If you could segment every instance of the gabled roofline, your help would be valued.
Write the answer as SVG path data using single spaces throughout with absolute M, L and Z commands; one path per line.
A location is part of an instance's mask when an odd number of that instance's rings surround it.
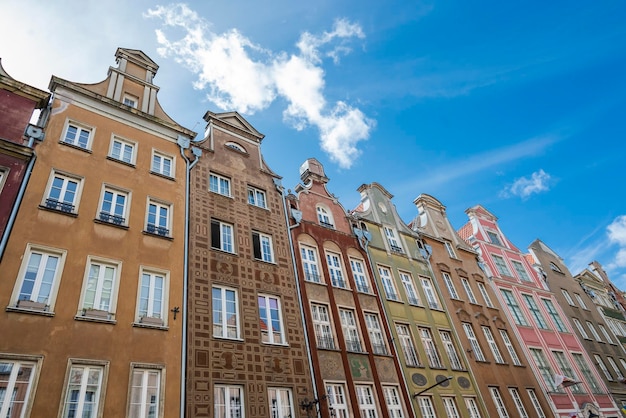
M 50 93 L 29 85 L 23 82 L 18 81 L 9 75 L 3 67 L 2 64 L 2 60 L 0 57 L 0 89 L 6 90 L 10 92 L 35 102 L 35 108 L 40 109 L 46 106 L 50 97 Z

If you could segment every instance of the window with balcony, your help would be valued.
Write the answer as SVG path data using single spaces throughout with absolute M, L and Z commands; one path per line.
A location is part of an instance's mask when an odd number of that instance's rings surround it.
M 422 327 L 418 328 L 421 341 L 430 367 L 435 368 L 443 368 L 443 364 L 440 357 L 438 350 L 432 335 L 430 329 Z
M 326 305 L 316 304 L 311 304 L 311 311 L 317 345 L 318 348 L 335 350 L 335 344 L 328 308 Z
M 441 306 L 440 302 L 431 282 L 430 278 L 421 277 L 421 281 L 422 287 L 424 291 L 428 306 L 432 309 L 440 310 Z
M 105 186 L 103 190 L 102 198 L 100 206 L 99 219 L 100 221 L 116 225 L 127 226 L 127 221 L 128 209 L 130 197 L 129 192 L 113 188 L 109 186 Z
M 353 276 L 356 286 L 358 292 L 365 293 L 372 293 L 370 286 L 369 281 L 366 275 L 366 272 L 363 261 L 354 258 L 350 258 L 350 264 Z
M 70 214 L 76 214 L 78 211 L 78 204 L 80 197 L 83 182 L 82 178 L 69 175 L 53 170 L 46 189 L 45 200 L 42 206 L 54 210 Z
M 393 277 L 391 272 L 387 267 L 378 266 L 378 269 L 381 280 L 385 294 L 386 298 L 393 301 L 399 301 L 399 297 L 396 290 Z
M 396 324 L 396 329 L 400 346 L 404 355 L 405 361 L 407 366 L 420 366 L 420 364 L 417 350 L 416 350 L 410 330 L 408 325 L 402 324 Z
M 399 272 L 400 277 L 407 297 L 407 301 L 410 305 L 421 306 L 417 291 L 414 284 L 412 276 L 408 273 L 403 272 Z
M 327 252 L 326 255 L 328 270 L 330 279 L 333 287 L 336 287 L 346 289 L 347 287 L 347 283 L 344 278 L 340 255 L 338 254 Z
M 361 340 L 355 315 L 353 310 L 339 308 L 339 312 L 341 324 L 345 340 L 347 351 L 360 353 L 364 351 L 361 342 Z
M 388 353 L 378 315 L 371 313 L 365 313 L 365 320 L 372 347 L 374 354 L 383 355 L 387 355 Z
M 300 250 L 301 258 L 303 266 L 304 273 L 304 277 L 306 281 L 317 283 L 321 283 L 321 277 L 319 273 L 317 258 L 317 251 L 315 248 L 307 246 L 300 244 Z
M 157 235 L 166 237 L 170 237 L 171 225 L 171 205 L 154 199 L 149 199 L 147 209 L 146 232 Z

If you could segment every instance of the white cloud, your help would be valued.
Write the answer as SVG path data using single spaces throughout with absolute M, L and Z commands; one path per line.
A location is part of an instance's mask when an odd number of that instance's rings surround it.
M 146 16 L 163 20 L 164 29 L 157 30 L 158 52 L 164 56 L 171 56 L 198 76 L 193 86 L 207 91 L 207 98 L 221 108 L 227 110 L 233 109 L 245 114 L 250 114 L 268 108 L 279 96 L 287 101 L 287 107 L 283 113 L 284 120 L 298 130 L 312 126 L 318 129 L 322 149 L 343 168 L 349 168 L 360 153 L 357 146 L 359 142 L 368 138 L 375 122 L 365 116 L 362 111 L 341 101 L 329 105 L 324 96 L 324 79 L 323 58 L 331 58 L 336 64 L 340 57 L 350 52 L 349 43 L 351 39 L 364 37 L 361 27 L 344 19 L 335 20 L 332 30 L 318 35 L 304 32 L 297 43 L 298 54 L 270 51 L 256 44 L 235 29 L 219 34 L 212 32 L 208 23 L 194 11 L 181 4 L 168 6 L 159 6 L 146 12 Z M 176 40 L 171 40 L 165 32 L 183 29 L 183 35 Z
M 515 180 L 513 184 L 505 188 L 502 195 L 506 197 L 510 195 L 514 195 L 525 199 L 533 194 L 548 191 L 553 178 L 541 168 L 540 170 L 531 174 L 530 178 L 524 177 Z
M 615 219 L 612 223 L 607 226 L 607 233 L 610 243 L 618 244 L 619 248 L 610 266 L 606 266 L 610 269 L 622 267 L 626 267 L 626 215 L 621 215 Z

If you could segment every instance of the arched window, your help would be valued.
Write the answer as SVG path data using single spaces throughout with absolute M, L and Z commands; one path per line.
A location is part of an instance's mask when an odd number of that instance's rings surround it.
M 332 218 L 332 214 L 325 208 L 321 206 L 317 206 L 317 214 L 319 223 L 323 226 L 334 229 L 334 223 Z
M 227 147 L 243 153 L 247 153 L 245 149 L 240 145 L 236 143 L 232 142 L 228 142 L 224 145 Z

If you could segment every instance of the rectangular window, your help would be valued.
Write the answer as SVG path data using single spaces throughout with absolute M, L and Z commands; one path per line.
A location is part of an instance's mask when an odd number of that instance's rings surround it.
M 77 177 L 67 175 L 59 172 L 53 171 L 47 187 L 46 196 L 44 207 L 51 209 L 67 213 L 77 213 L 77 207 L 80 196 L 80 192 L 82 187 L 82 179 Z
M 388 268 L 383 267 L 379 266 L 378 269 L 381 280 L 385 294 L 387 299 L 395 301 L 399 301 L 399 299 L 395 286 L 392 273 Z
M 486 231 L 490 241 L 492 243 L 499 246 L 502 246 L 502 244 L 497 233 L 492 231 Z
M 230 179 L 217 174 L 211 173 L 209 179 L 209 190 L 212 192 L 231 197 L 230 184 Z
M 611 344 L 615 344 L 615 343 L 604 325 L 600 324 L 598 324 L 599 327 L 607 342 Z
M 128 94 L 124 94 L 122 103 L 127 106 L 134 108 L 137 108 L 139 99 L 135 96 Z
M 0 192 L 2 191 L 7 175 L 8 177 L 8 172 L 9 170 L 3 167 L 0 167 Z
M 419 396 L 417 399 L 420 411 L 423 418 L 436 418 L 435 410 L 433 404 L 432 399 L 427 396 Z
M 477 299 L 476 299 L 468 279 L 464 278 L 461 278 L 461 281 L 469 302 L 473 304 L 478 304 Z
M 588 310 L 588 308 L 584 301 L 580 295 L 581 294 L 575 293 L 574 296 L 579 304 L 583 309 Z
M 66 251 L 35 247 L 31 247 L 30 243 L 23 258 L 12 299 L 18 308 L 40 311 L 47 311 L 53 309 L 57 291 L 65 258 Z
M 347 351 L 354 352 L 363 352 L 362 345 L 361 346 L 360 336 L 354 311 L 340 308 L 339 311 L 340 319 L 345 340 Z
M 451 258 L 456 258 L 456 256 L 454 248 L 451 242 L 445 241 L 444 240 L 444 245 L 446 250 Z
M 466 397 L 465 400 L 465 404 L 468 410 L 470 418 L 482 418 L 480 413 L 476 399 L 477 398 L 471 397 Z
M 248 203 L 255 206 L 262 208 L 267 208 L 266 197 L 265 191 L 259 189 L 252 186 L 248 186 Z
M 241 338 L 237 291 L 232 289 L 216 285 L 212 287 L 212 301 L 213 323 L 213 336 L 220 338 L 238 339 Z
M 561 289 L 562 293 L 565 298 L 567 302 L 570 306 L 576 306 L 570 295 L 567 290 L 563 289 Z
M 170 156 L 161 153 L 157 151 L 153 151 L 152 157 L 151 168 L 151 172 L 159 174 L 168 177 L 174 177 L 174 158 Z
M 383 386 L 383 392 L 387 408 L 390 418 L 402 418 L 404 417 L 402 405 L 400 396 L 397 388 L 393 386 Z
M 376 404 L 373 392 L 372 387 L 368 385 L 356 385 L 355 387 L 357 395 L 358 402 L 360 413 L 361 418 L 377 418 Z
M 285 332 L 283 326 L 283 322 L 280 304 L 280 299 L 276 297 L 264 295 L 259 295 L 258 300 L 261 332 L 262 338 L 262 342 L 272 344 L 285 344 Z
M 237 386 L 215 385 L 214 390 L 214 418 L 245 418 L 244 398 L 243 393 L 243 387 Z
M 517 273 L 519 278 L 523 281 L 530 282 L 532 281 L 521 262 L 515 260 L 511 260 L 511 262 L 514 268 Z
M 460 298 L 456 290 L 453 282 L 451 277 L 448 273 L 444 272 L 442 272 L 443 279 L 451 298 L 459 300 Z
M 584 339 L 590 339 L 586 331 L 580 322 L 577 318 L 572 318 L 573 321 L 576 327 L 581 335 Z
M 121 161 L 130 164 L 134 165 L 136 160 L 135 143 L 121 139 L 121 138 L 114 137 L 111 142 L 109 153 L 109 157 L 113 159 Z
M 542 298 L 542 300 L 550 317 L 551 317 L 554 324 L 556 328 L 559 332 L 567 332 L 565 325 L 560 317 L 552 300 L 548 299 Z
M 162 407 L 163 398 L 162 393 L 162 374 L 160 368 L 150 367 L 149 368 L 138 366 L 132 366 L 132 372 L 129 402 L 129 417 L 154 418 L 163 416 Z
M 326 383 L 326 393 L 329 405 L 329 408 L 331 412 L 331 416 L 338 418 L 349 418 L 349 411 L 347 402 L 346 397 L 346 392 L 344 384 L 338 383 Z
M 105 367 L 100 365 L 75 363 L 71 360 L 71 367 L 66 382 L 62 416 L 66 418 L 72 417 L 95 418 L 101 414 L 102 404 L 102 386 Z
M 431 309 L 435 309 L 440 310 L 441 306 L 438 298 L 436 294 L 431 281 L 429 278 L 421 277 L 421 282 L 428 304 Z
M 528 323 L 523 314 L 513 294 L 510 290 L 500 289 L 501 293 L 503 296 L 511 314 L 513 317 L 514 321 L 517 325 L 528 326 Z
M 400 324 L 396 324 L 396 329 L 401 349 L 402 349 L 407 366 L 419 366 L 420 364 L 417 352 L 414 345 L 410 330 L 408 325 Z
M 104 222 L 111 223 L 117 225 L 127 225 L 127 215 L 129 198 L 129 194 L 128 192 L 116 189 L 106 186 L 103 191 L 102 200 L 100 207 L 99 219 Z
M 421 327 L 418 328 L 421 341 L 430 367 L 435 368 L 444 368 L 434 340 L 432 335 L 430 329 Z
M 624 376 L 623 374 L 617 365 L 617 364 L 613 358 L 609 356 L 607 356 L 607 360 L 608 362 L 611 366 L 614 372 L 616 373 L 617 379 L 620 382 L 624 380 Z
M 602 371 L 605 377 L 608 381 L 614 381 L 613 377 L 608 369 L 600 356 L 596 354 L 593 355 L 593 356 L 597 365 Z
M 490 328 L 486 326 L 482 326 L 483 333 L 486 339 L 492 353 L 496 362 L 500 364 L 504 363 L 504 359 L 500 351 L 496 342 L 493 334 Z
M 327 305 L 311 304 L 312 322 L 313 322 L 317 345 L 318 348 L 335 350 L 335 348 L 333 333 Z
M 482 296 L 485 302 L 486 306 L 493 308 L 495 307 L 489 295 L 485 285 L 483 282 L 477 282 L 477 285 Z
M 370 313 L 365 313 L 365 318 L 366 324 L 372 347 L 374 354 L 387 355 L 387 348 L 384 339 L 383 334 L 378 315 Z
M 71 122 L 67 124 L 65 132 L 63 136 L 62 142 L 71 145 L 87 150 L 91 148 L 92 129 Z
M 384 227 L 385 236 L 386 236 L 388 244 L 389 244 L 391 251 L 399 253 L 403 253 L 403 250 L 396 236 L 396 231 L 392 228 L 388 227 Z
M 332 286 L 340 288 L 347 288 L 347 284 L 343 276 L 343 271 L 341 262 L 339 254 L 327 253 L 326 256 L 329 274 L 331 280 Z
M 515 404 L 518 413 L 518 417 L 521 418 L 528 418 L 529 416 L 524 406 L 519 392 L 517 388 L 509 388 L 509 392 Z
M 117 297 L 117 288 L 119 280 L 118 275 L 119 264 L 117 263 L 95 260 L 90 257 L 87 266 L 83 288 L 82 303 L 82 315 L 88 317 L 104 319 L 110 319 L 115 310 Z
M 518 366 L 522 365 L 522 364 L 511 341 L 509 336 L 506 330 L 500 329 L 499 331 L 505 345 L 514 365 Z
M 411 275 L 403 272 L 399 272 L 400 277 L 406 293 L 408 303 L 415 306 L 420 306 L 419 298 Z
M 270 387 L 268 390 L 268 394 L 270 413 L 271 418 L 293 417 L 295 411 L 293 405 L 293 397 L 291 389 L 284 388 Z
M 317 283 L 321 283 L 321 278 L 319 272 L 317 261 L 317 253 L 316 249 L 308 246 L 300 245 L 300 250 L 304 273 L 306 281 Z
M 583 376 L 583 380 L 588 384 L 594 394 L 598 394 L 602 393 L 602 390 L 582 354 L 578 353 L 572 353 L 572 357 L 573 357 L 576 364 L 581 372 Z
M 234 244 L 233 225 L 213 219 L 211 221 L 211 246 L 212 248 L 224 251 L 231 253 L 234 253 Z
M 274 262 L 272 242 L 271 236 L 258 232 L 254 231 L 252 232 L 253 254 L 255 259 L 260 260 L 267 262 L 272 263 Z
M 167 310 L 168 280 L 168 274 L 164 272 L 158 272 L 154 271 L 142 270 L 141 275 L 139 295 L 138 312 L 137 316 L 140 323 L 159 326 L 165 325 L 166 314 Z
M 542 329 L 548 329 L 547 324 L 540 311 L 534 299 L 531 295 L 527 294 L 522 294 L 522 296 L 525 301 L 528 308 L 538 327 Z
M 512 276 L 510 271 L 506 264 L 506 263 L 503 257 L 496 255 L 492 255 L 493 260 L 496 266 L 497 271 L 498 271 L 501 276 L 506 276 L 510 277 Z
M 372 293 L 369 285 L 369 281 L 366 275 L 364 265 L 362 261 L 350 257 L 350 263 L 353 276 L 356 286 L 358 292 L 365 293 Z
M 148 208 L 146 230 L 149 233 L 156 234 L 162 236 L 170 236 L 171 222 L 171 205 L 151 199 L 148 200 Z
M 527 389 L 527 392 L 535 410 L 536 416 L 538 418 L 546 418 L 538 398 L 534 389 Z
M 454 398 L 452 397 L 443 397 L 442 395 L 441 399 L 444 405 L 445 413 L 446 411 L 446 416 L 449 418 L 460 418 L 460 415 Z
M 567 377 L 575 381 L 578 381 L 578 378 L 571 366 L 565 355 L 562 351 L 552 351 L 553 356 L 555 359 L 560 370 L 562 375 Z M 581 384 L 576 384 L 569 387 L 571 391 L 576 394 L 580 394 L 585 393 Z
M 502 398 L 499 389 L 495 387 L 490 387 L 489 390 L 493 401 L 496 407 L 498 414 L 499 418 L 509 418 L 509 415 Z
M 553 390 L 558 392 L 562 392 L 562 389 L 558 387 L 556 389 L 554 386 L 554 374 L 542 350 L 535 348 L 530 348 L 530 351 L 536 365 L 544 381 L 545 386 L 549 391 Z
M 483 353 L 478 340 L 474 332 L 472 325 L 468 323 L 463 323 L 462 325 L 466 335 L 470 343 L 471 348 L 471 352 L 473 355 L 476 361 L 480 361 L 484 362 L 486 359 Z
M 450 362 L 451 368 L 454 370 L 463 370 L 464 368 L 463 364 L 458 354 L 456 349 L 452 338 L 452 334 L 448 331 L 444 331 L 440 330 L 439 333 L 446 353 Z
M 25 417 L 26 411 L 32 401 L 33 388 L 37 369 L 37 363 L 33 361 L 25 361 L 19 358 L 21 356 L 0 357 L 0 417 L 7 418 L 21 418 Z
M 592 323 L 593 322 L 587 321 L 586 322 L 587 326 L 591 332 L 591 333 L 596 341 L 601 342 L 603 342 L 595 328 Z

